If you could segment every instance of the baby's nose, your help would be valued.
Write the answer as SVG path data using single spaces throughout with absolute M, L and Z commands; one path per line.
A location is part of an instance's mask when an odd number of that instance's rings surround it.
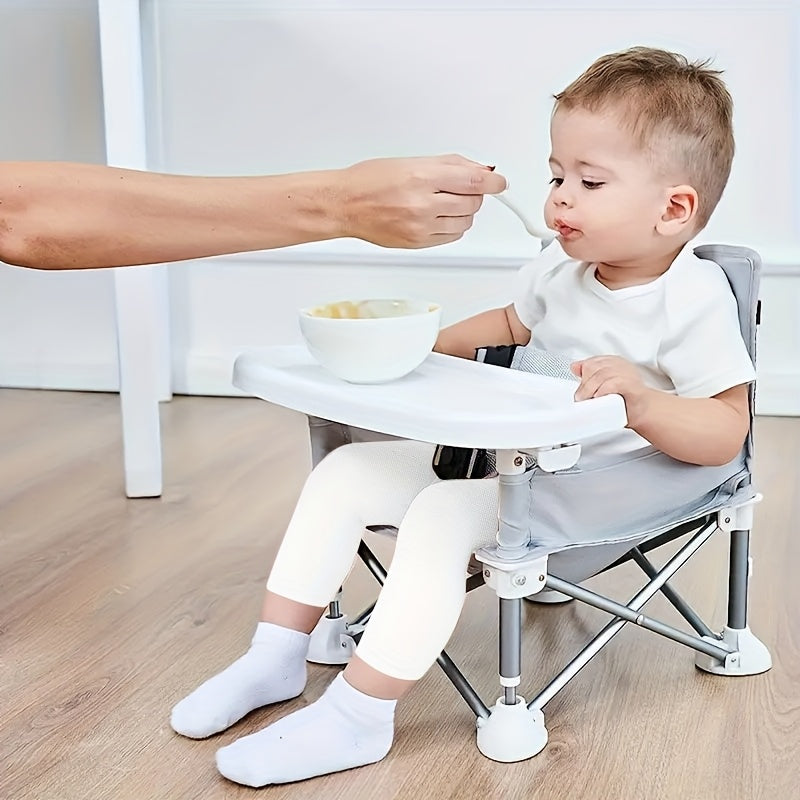
M 565 188 L 564 183 L 562 185 L 556 188 L 552 194 L 551 198 L 554 204 L 559 207 L 568 207 L 572 205 L 572 199 L 569 190 Z

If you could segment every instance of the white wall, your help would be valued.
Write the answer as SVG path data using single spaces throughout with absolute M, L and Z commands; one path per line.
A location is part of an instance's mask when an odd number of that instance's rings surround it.
M 535 213 L 545 195 L 549 98 L 601 53 L 638 43 L 674 48 L 694 57 L 712 57 L 723 70 L 736 103 L 737 156 L 728 190 L 703 239 L 749 244 L 763 253 L 766 264 L 760 358 L 759 412 L 800 414 L 800 74 L 800 11 L 793 2 L 617 2 L 602 10 L 598 2 L 433 2 L 415 6 L 384 2 L 295 3 L 256 0 L 144 0 L 152 169 L 207 174 L 276 172 L 341 165 L 372 156 L 462 151 L 495 162 L 512 178 L 514 193 Z M 385 252 L 353 240 L 170 267 L 174 390 L 192 393 L 228 393 L 231 361 L 243 347 L 297 340 L 295 308 L 315 300 L 364 293 L 415 294 L 442 301 L 451 320 L 505 297 L 508 276 L 537 247 L 508 212 L 490 201 L 463 242 L 429 251 Z M 1 270 L 0 285 L 0 384 L 115 388 L 111 291 L 103 276 L 22 276 Z M 69 23 L 69 36 L 60 35 L 62 64 L 49 66 L 24 51 L 41 83 L 49 85 L 66 74 L 64 64 L 97 64 L 97 48 L 75 33 L 77 20 L 92 30 L 90 2 L 58 3 L 61 23 L 51 16 L 39 35 Z M 73 77 L 93 89 L 80 97 L 81 140 L 86 147 L 99 116 L 97 74 Z M 8 296 L 24 282 L 27 313 L 16 312 L 14 348 L 5 345 L 12 327 Z M 64 112 L 52 96 L 26 125 L 52 125 Z M 54 4 L 0 1 L 0 15 L 9 8 L 31 28 L 34 7 Z M 29 157 L 45 157 L 62 137 L 55 133 Z M 91 146 L 84 156 L 73 135 L 71 157 L 93 159 Z M 14 37 L 1 25 L 0 53 Z M 0 128 L 0 145 L 4 154 L 7 133 Z
M 706 233 L 709 238 L 744 241 L 768 254 L 800 245 L 794 222 L 798 221 L 797 160 L 796 68 L 797 18 L 788 3 L 753 2 L 750 11 L 740 3 L 615 2 L 613 10 L 589 11 L 601 3 L 549 2 L 507 3 L 427 2 L 424 10 L 407 10 L 408 4 L 381 2 L 338 3 L 339 10 L 308 9 L 310 4 L 259 0 L 199 3 L 163 0 L 151 6 L 157 10 L 160 94 L 153 151 L 154 166 L 189 172 L 267 172 L 339 165 L 371 156 L 466 150 L 500 165 L 512 178 L 514 191 L 532 212 L 538 212 L 547 189 L 548 120 L 554 91 L 561 89 L 602 53 L 639 43 L 678 49 L 691 57 L 715 59 L 736 99 L 737 162 L 726 195 Z M 520 256 L 528 245 L 523 231 L 499 209 L 492 209 L 467 239 L 439 250 L 438 255 Z M 322 245 L 323 252 L 365 253 L 366 247 L 352 241 Z M 752 200 L 769 196 L 769 204 Z
M 0 0 L 0 160 L 69 160 L 104 163 L 104 148 L 96 0 Z M 0 386 L 117 388 L 116 342 L 111 275 L 107 272 L 88 274 L 45 274 L 0 265 Z

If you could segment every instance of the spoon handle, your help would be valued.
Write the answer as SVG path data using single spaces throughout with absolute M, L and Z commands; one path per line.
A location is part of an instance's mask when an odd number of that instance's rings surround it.
M 507 191 L 498 194 L 490 195 L 505 206 L 515 214 L 523 224 L 527 232 L 533 237 L 544 240 L 552 238 L 553 233 L 547 229 L 541 228 L 530 220 L 514 201 L 509 198 Z

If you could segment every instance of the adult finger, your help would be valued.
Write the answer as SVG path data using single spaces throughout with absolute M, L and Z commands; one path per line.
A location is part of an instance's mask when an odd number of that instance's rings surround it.
M 508 182 L 504 176 L 485 167 L 469 164 L 461 166 L 446 165 L 439 174 L 434 177 L 435 190 L 439 192 L 446 192 L 459 195 L 472 195 L 497 194 L 505 190 Z
M 473 165 L 482 167 L 488 169 L 494 169 L 494 167 L 472 159 L 470 159 L 462 155 L 453 153 L 436 157 L 441 163 L 459 166 Z
M 444 217 L 456 217 L 474 215 L 481 207 L 483 200 L 483 195 L 461 195 L 451 194 L 444 192 L 437 192 L 434 197 L 432 210 L 439 216 Z
M 459 233 L 439 233 L 431 234 L 425 242 L 419 245 L 421 247 L 431 247 L 445 244 L 457 241 L 463 237 L 464 232 L 463 231 Z
M 462 216 L 441 216 L 437 218 L 433 224 L 436 234 L 442 234 L 446 235 L 455 234 L 462 234 L 472 227 L 473 219 L 473 215 L 466 215 Z

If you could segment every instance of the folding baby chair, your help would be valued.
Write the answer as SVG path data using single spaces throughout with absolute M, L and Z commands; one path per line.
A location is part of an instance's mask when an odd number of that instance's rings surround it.
M 751 570 L 749 539 L 754 506 L 760 499 L 751 482 L 753 443 L 754 385 L 749 390 L 751 426 L 742 454 L 742 467 L 711 495 L 700 497 L 695 508 L 683 509 L 671 520 L 659 520 L 648 529 L 597 544 L 585 542 L 565 548 L 561 553 L 544 552 L 529 540 L 528 522 L 513 499 L 516 492 L 527 492 L 528 468 L 552 472 L 574 468 L 581 448 L 566 441 L 562 447 L 537 454 L 537 464 L 532 467 L 525 453 L 498 452 L 501 505 L 496 545 L 475 554 L 483 569 L 465 579 L 468 592 L 486 582 L 499 596 L 499 672 L 503 695 L 492 708 L 486 705 L 445 651 L 437 661 L 477 718 L 477 744 L 482 753 L 493 760 L 509 762 L 531 757 L 546 746 L 547 736 L 542 709 L 629 622 L 696 650 L 695 665 L 706 672 L 729 676 L 758 674 L 772 667 L 769 651 L 748 629 L 748 582 Z M 516 692 L 521 679 L 521 610 L 523 599 L 543 591 L 582 601 L 612 615 L 611 621 L 528 703 Z M 722 633 L 714 632 L 667 582 L 717 531 L 730 535 L 727 622 Z M 755 364 L 760 257 L 748 248 L 710 244 L 694 250 L 698 257 L 716 262 L 724 270 L 738 303 L 741 334 Z M 309 660 L 321 663 L 346 663 L 370 616 L 374 604 L 348 622 L 336 597 L 313 633 Z M 580 581 L 629 561 L 639 565 L 649 580 L 626 604 L 602 596 L 580 585 Z M 388 437 L 309 416 L 313 463 L 341 444 Z M 660 591 L 693 629 L 693 635 L 645 615 L 641 609 Z M 657 569 L 646 554 L 682 537 L 689 538 L 661 569 Z M 381 585 L 387 572 L 363 539 L 357 553 Z M 561 558 L 560 578 L 547 568 Z M 578 580 L 565 580 L 564 572 L 580 576 Z M 395 532 L 378 524 L 369 530 Z

